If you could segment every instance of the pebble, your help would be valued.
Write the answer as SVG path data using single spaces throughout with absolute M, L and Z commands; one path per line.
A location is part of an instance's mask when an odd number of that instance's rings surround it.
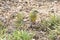
M 31 39 L 34 40 L 36 39 Z
M 56 39 L 56 40 L 60 40 L 60 35 L 58 35 Z

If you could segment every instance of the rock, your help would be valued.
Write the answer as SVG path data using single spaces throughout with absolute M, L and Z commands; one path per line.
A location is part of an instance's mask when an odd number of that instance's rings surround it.
M 25 22 L 27 22 L 27 19 L 22 20 Z
M 56 40 L 60 40 L 60 35 L 58 35 L 56 39 Z
M 31 39 L 34 40 L 36 39 Z

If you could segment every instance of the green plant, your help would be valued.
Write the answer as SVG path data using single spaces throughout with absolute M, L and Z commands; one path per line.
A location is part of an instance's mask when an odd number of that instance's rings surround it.
M 0 25 L 1 27 L 3 23 L 0 21 Z
M 13 32 L 13 40 L 31 40 L 33 36 L 29 33 L 25 31 L 19 31 L 15 30 L 17 31 Z
M 41 25 L 42 25 L 44 29 L 46 27 L 48 31 L 49 29 L 48 33 L 49 31 L 48 36 L 48 38 L 51 40 L 55 40 L 55 37 L 58 35 L 60 35 L 60 16 L 53 14 L 49 14 L 49 17 L 47 21 L 46 19 L 41 21 Z
M 50 29 L 55 29 L 55 27 L 60 25 L 60 19 L 58 15 L 52 14 L 54 15 L 50 14 L 50 16 L 49 20 L 50 26 L 49 25 Z
M 49 30 L 48 38 L 51 40 L 55 40 L 57 35 L 57 34 L 55 30 L 51 30 L 50 32 Z
M 0 29 L 1 31 L 4 27 L 5 28 L 3 24 L 4 23 L 0 21 Z
M 0 36 L 0 40 L 8 40 L 6 38 L 6 34 L 4 34 Z
M 5 26 L 4 26 L 2 21 L 0 21 L 0 40 L 5 40 L 5 35 L 6 37 L 5 33 L 6 35 L 6 30 L 7 30 Z
M 6 34 L 6 33 L 0 36 L 0 40 L 32 40 L 33 36 L 33 34 L 29 33 L 26 31 L 20 30 L 22 31 L 15 30 L 17 31 L 15 31 L 11 34 Z
M 49 21 L 50 24 L 49 27 L 51 30 L 49 31 L 49 35 L 48 35 L 50 40 L 55 40 L 55 37 L 58 35 L 60 35 L 60 16 L 53 14 L 54 15 L 50 14 Z
M 6 29 L 2 29 L 1 31 L 0 29 L 0 40 L 6 40 Z
M 23 25 L 23 17 L 24 19 L 23 13 L 18 13 L 16 16 L 16 20 L 15 25 L 18 26 L 18 27 Z
M 21 38 L 20 37 L 21 33 L 18 31 L 14 31 L 13 34 L 13 40 L 20 40 Z
M 60 17 L 57 15 L 53 14 L 49 14 L 49 16 L 46 21 L 46 19 L 40 21 L 42 22 L 40 23 L 43 28 L 45 27 L 46 28 L 51 28 L 49 29 L 53 30 L 57 27 L 55 26 L 59 26 L 60 24 Z
M 6 31 L 6 29 L 2 22 L 0 20 L 0 38 L 2 34 L 3 35 Z
M 60 34 L 60 26 L 56 26 L 55 31 L 59 36 Z
M 60 34 L 60 26 L 56 26 L 55 30 L 50 30 L 48 36 L 49 40 L 55 40 L 58 34 L 59 36 Z

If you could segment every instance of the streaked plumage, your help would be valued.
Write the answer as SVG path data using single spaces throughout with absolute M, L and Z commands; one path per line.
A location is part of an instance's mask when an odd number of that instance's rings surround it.
M 37 13 L 39 12 L 35 10 L 31 12 L 30 11 L 29 18 L 30 16 L 30 21 L 33 22 L 35 22 L 37 18 Z
M 38 11 L 34 10 L 35 11 L 30 12 L 29 16 L 31 24 L 30 25 L 31 29 L 32 27 L 32 25 L 36 23 L 37 15 Z

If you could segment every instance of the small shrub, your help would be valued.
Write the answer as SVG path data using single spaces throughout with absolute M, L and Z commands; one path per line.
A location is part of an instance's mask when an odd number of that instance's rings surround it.
M 0 40 L 32 40 L 33 36 L 33 34 L 29 33 L 26 31 L 16 31 L 18 30 L 15 31 L 11 34 L 4 34 L 0 36 Z
M 3 23 L 0 21 L 0 25 L 1 27 Z
M 56 30 L 54 29 L 58 26 L 60 26 L 60 17 L 57 15 L 53 14 L 49 14 L 49 16 L 46 21 L 46 19 L 40 21 L 42 22 L 40 24 L 42 29 L 43 29 L 46 28 L 44 29 L 48 28 L 50 30 L 51 29 L 52 30 Z
M 60 26 L 56 26 L 55 31 L 59 36 L 60 34 Z
M 6 34 L 6 29 L 2 22 L 0 20 L 0 38 L 3 34 L 4 35 L 5 32 Z
M 55 15 L 51 15 L 50 13 L 50 18 L 49 19 L 50 27 L 49 25 L 50 29 L 55 29 L 55 27 L 60 25 L 60 20 L 59 16 L 54 14 Z
M 23 17 L 24 19 L 23 13 L 18 13 L 16 16 L 16 20 L 15 25 L 18 26 L 18 27 L 23 25 Z
M 48 35 L 49 40 L 55 40 L 57 35 L 58 34 L 54 31 L 56 30 L 51 30 Z
M 49 20 L 47 21 L 50 25 L 48 27 L 50 30 L 48 36 L 49 39 L 52 40 L 56 40 L 54 39 L 58 36 L 56 35 L 60 35 L 60 16 L 53 14 L 54 15 L 50 14 Z
M 4 34 L 0 36 L 0 40 L 8 40 L 6 38 L 6 34 Z
M 0 20 L 0 29 L 1 31 L 4 27 L 2 22 Z
M 0 40 L 6 40 L 6 30 L 8 29 L 2 29 L 4 30 L 0 30 Z
M 13 33 L 13 40 L 31 40 L 33 36 L 29 33 L 25 31 L 16 31 L 14 32 Z

